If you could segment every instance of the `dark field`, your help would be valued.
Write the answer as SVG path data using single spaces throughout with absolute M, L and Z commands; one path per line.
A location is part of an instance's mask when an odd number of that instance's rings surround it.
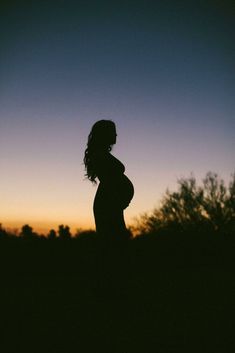
M 148 237 L 129 241 L 124 244 L 101 244 L 96 238 L 61 240 L 42 240 L 6 239 L 0 241 L 1 271 L 1 319 L 2 323 L 0 349 L 1 353 L 35 352 L 83 352 L 123 353 L 202 352 L 214 352 L 235 353 L 234 319 L 235 305 L 234 239 L 210 235 L 203 237 L 191 236 L 181 236 Z

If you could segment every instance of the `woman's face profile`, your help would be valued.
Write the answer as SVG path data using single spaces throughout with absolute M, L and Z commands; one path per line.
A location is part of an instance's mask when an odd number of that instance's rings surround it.
M 110 132 L 110 144 L 116 144 L 116 136 L 117 138 L 116 128 L 114 127 Z

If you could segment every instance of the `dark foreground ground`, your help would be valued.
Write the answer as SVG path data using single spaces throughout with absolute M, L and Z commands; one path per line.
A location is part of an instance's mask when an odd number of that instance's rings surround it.
M 61 352 L 144 353 L 182 352 L 235 353 L 235 292 L 234 241 L 230 239 L 210 239 L 206 241 L 191 240 L 176 238 L 166 239 L 139 239 L 122 244 L 104 245 L 93 239 L 60 241 L 36 240 L 29 241 L 17 239 L 0 241 L 1 271 L 1 330 L 0 353 L 36 352 L 47 353 Z

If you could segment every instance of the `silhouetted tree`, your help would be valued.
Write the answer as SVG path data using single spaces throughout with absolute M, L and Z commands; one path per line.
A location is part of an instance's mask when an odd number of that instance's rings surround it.
M 234 197 L 234 187 L 235 179 L 233 174 L 233 180 L 232 180 L 228 189 L 226 187 L 223 180 L 219 178 L 217 174 L 209 172 L 206 177 L 203 181 L 203 186 L 202 194 L 203 192 L 202 205 L 204 210 L 214 229 L 220 230 L 227 226 L 230 222 L 234 221 L 234 204 L 231 202 Z
M 48 239 L 53 240 L 57 237 L 56 231 L 53 229 L 51 229 L 48 234 Z
M 31 227 L 27 224 L 23 226 L 22 227 L 21 231 L 20 236 L 26 239 L 30 239 L 36 236 L 37 235 L 33 232 L 33 228 Z
M 3 228 L 1 222 L 0 224 L 0 239 L 3 238 L 7 237 L 7 233 L 5 229 Z
M 232 233 L 235 229 L 235 172 L 232 176 L 232 179 L 227 188 L 224 182 L 216 173 L 208 172 L 203 180 L 203 186 L 197 186 L 196 179 L 192 176 L 187 179 L 182 179 L 178 180 L 179 187 L 177 192 L 173 192 L 167 191 L 161 202 L 161 206 L 150 214 L 144 214 L 137 220 L 137 224 L 134 231 L 139 234 L 155 233 L 163 229 L 185 230 L 192 229 L 201 229 L 217 231 L 222 231 L 226 233 Z
M 231 233 L 235 234 L 235 171 L 229 184 L 228 191 L 229 189 L 229 196 L 226 201 L 225 204 L 225 209 L 227 210 L 226 214 L 227 220 L 227 226 L 229 229 Z
M 94 238 L 96 235 L 96 231 L 91 229 L 86 230 L 82 229 L 77 229 L 75 234 L 75 238 L 79 239 L 83 239 L 85 238 L 89 239 L 90 238 Z
M 59 238 L 62 239 L 70 239 L 71 237 L 70 229 L 69 226 L 59 225 L 58 232 Z

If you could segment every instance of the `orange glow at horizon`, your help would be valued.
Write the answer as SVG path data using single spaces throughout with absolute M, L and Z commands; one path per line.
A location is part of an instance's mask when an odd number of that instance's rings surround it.
M 56 222 L 58 221 L 50 222 L 44 222 L 29 220 L 29 221 L 25 219 L 25 221 L 12 221 L 8 220 L 4 221 L 4 219 L 1 224 L 4 229 L 19 233 L 23 225 L 27 224 L 31 226 L 36 233 L 41 234 L 47 235 L 51 229 L 58 230 L 58 226 L 62 224 L 64 225 L 68 225 L 72 234 L 75 234 L 77 230 L 87 230 L 94 229 L 94 225 L 90 223 L 84 223 L 64 222 Z

